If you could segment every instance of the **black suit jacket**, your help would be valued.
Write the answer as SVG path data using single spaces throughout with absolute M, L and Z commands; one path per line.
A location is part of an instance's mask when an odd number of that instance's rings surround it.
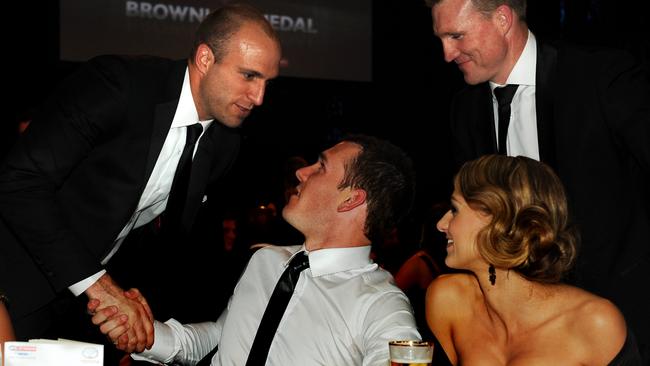
M 187 62 L 145 57 L 135 58 L 104 56 L 91 60 L 65 82 L 34 118 L 30 126 L 0 167 L 0 289 L 9 296 L 14 314 L 25 314 L 52 300 L 56 293 L 100 270 L 100 261 L 111 249 L 114 241 L 134 212 L 158 157 L 177 107 Z M 186 208 L 182 225 L 189 230 L 201 204 L 207 185 L 222 176 L 234 162 L 240 143 L 239 133 L 215 121 L 208 129 L 201 140 L 194 158 Z
M 650 304 L 646 299 L 644 305 L 636 298 L 639 292 L 650 280 L 650 89 L 647 77 L 628 55 L 618 51 L 562 45 L 557 47 L 538 41 L 536 80 L 536 104 L 538 139 L 541 160 L 552 166 L 561 179 L 566 188 L 574 221 L 580 229 L 582 240 L 575 276 L 578 285 L 612 299 L 621 307 L 631 323 L 644 326 L 641 336 L 647 337 L 650 327 L 647 314 Z M 491 93 L 488 83 L 465 87 L 456 97 L 452 105 L 451 129 L 455 140 L 455 153 L 460 162 L 497 152 L 495 137 Z

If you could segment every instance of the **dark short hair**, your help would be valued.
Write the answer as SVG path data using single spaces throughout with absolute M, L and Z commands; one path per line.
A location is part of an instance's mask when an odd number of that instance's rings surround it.
M 455 178 L 455 187 L 472 209 L 479 210 L 491 216 L 490 222 L 477 235 L 478 252 L 490 263 L 497 267 L 516 271 L 529 280 L 547 283 L 557 283 L 570 270 L 576 259 L 578 240 L 577 231 L 570 225 L 566 195 L 560 180 L 550 167 L 538 161 L 525 157 L 511 157 L 499 155 L 488 155 L 464 164 Z
M 231 3 L 217 9 L 210 13 L 201 23 L 196 31 L 190 57 L 193 58 L 198 48 L 202 44 L 207 44 L 213 52 L 215 58 L 215 62 L 220 62 L 226 54 L 228 42 L 231 38 L 241 27 L 247 23 L 253 23 L 258 25 L 264 33 L 265 33 L 279 45 L 279 38 L 271 25 L 260 11 L 254 7 L 246 4 Z
M 475 8 L 486 15 L 490 15 L 497 8 L 502 5 L 505 5 L 511 8 L 518 16 L 521 21 L 526 21 L 526 16 L 527 0 L 471 0 Z M 432 7 L 446 0 L 424 0 L 428 7 Z
M 341 140 L 361 146 L 361 150 L 357 156 L 345 163 L 345 176 L 339 185 L 339 189 L 347 187 L 363 189 L 366 193 L 367 211 L 367 216 L 364 229 L 366 236 L 373 242 L 377 242 L 403 219 L 407 216 L 413 204 L 415 192 L 415 175 L 412 162 L 405 152 L 388 141 L 365 135 L 348 135 Z

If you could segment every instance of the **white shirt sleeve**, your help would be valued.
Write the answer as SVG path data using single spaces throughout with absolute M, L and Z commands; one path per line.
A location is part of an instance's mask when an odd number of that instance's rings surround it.
M 363 323 L 364 334 L 363 341 L 364 354 L 363 361 L 363 366 L 385 366 L 389 356 L 388 342 L 392 340 L 421 340 L 421 337 L 417 330 L 412 313 L 411 306 L 405 295 L 397 296 L 393 293 L 391 294 L 385 294 L 372 303 L 367 313 Z
M 154 322 L 154 336 L 155 340 L 152 348 L 141 353 L 135 353 L 131 355 L 134 360 L 166 364 L 176 361 L 183 364 L 187 363 L 194 364 L 198 362 L 218 345 L 226 312 L 224 311 L 217 322 L 206 322 L 191 324 L 182 324 L 172 318 L 164 323 L 157 321 Z
M 78 296 L 91 286 L 96 282 L 106 273 L 106 270 L 102 270 L 97 273 L 68 287 L 69 289 L 75 296 Z

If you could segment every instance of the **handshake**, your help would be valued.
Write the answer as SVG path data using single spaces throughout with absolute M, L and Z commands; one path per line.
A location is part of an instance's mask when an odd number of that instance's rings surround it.
M 108 337 L 118 349 L 129 353 L 136 352 L 141 352 L 146 349 L 150 349 L 154 342 L 153 314 L 145 299 L 137 289 L 123 290 L 114 282 L 108 274 L 104 274 L 99 280 L 86 290 L 89 301 L 87 307 L 88 312 L 92 317 L 92 323 L 98 326 L 100 331 Z

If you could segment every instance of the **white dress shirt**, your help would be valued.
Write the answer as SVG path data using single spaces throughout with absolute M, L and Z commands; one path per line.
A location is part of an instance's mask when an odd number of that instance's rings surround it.
M 141 196 L 135 211 L 115 240 L 112 249 L 106 257 L 102 259 L 102 264 L 106 264 L 112 256 L 116 253 L 124 239 L 132 229 L 142 226 L 150 222 L 165 210 L 175 172 L 186 142 L 186 126 L 201 122 L 203 130 L 197 141 L 193 155 L 198 147 L 199 141 L 213 120 L 199 121 L 198 113 L 195 106 L 191 91 L 189 79 L 189 73 L 186 67 L 185 74 L 178 105 L 168 133 L 147 184 Z M 99 279 L 107 271 L 103 270 L 69 287 L 75 296 L 79 295 Z
M 539 161 L 539 149 L 537 129 L 535 89 L 536 84 L 535 79 L 536 71 L 537 49 L 536 40 L 532 32 L 528 31 L 528 38 L 524 49 L 508 78 L 505 84 L 518 84 L 519 86 L 511 102 L 511 114 L 506 141 L 506 151 L 509 156 L 525 156 Z M 495 131 L 498 131 L 498 101 L 492 92 L 495 127 Z M 489 81 L 490 87 L 493 92 L 496 87 L 504 86 Z
M 408 299 L 402 291 L 395 286 L 391 275 L 369 259 L 370 246 L 363 247 L 322 249 L 308 253 L 310 267 L 302 272 L 269 350 L 267 365 L 277 366 L 296 365 L 369 365 L 386 366 L 389 359 L 388 340 L 420 339 Z M 161 362 L 195 363 L 218 344 L 218 351 L 212 359 L 212 365 L 240 366 L 245 364 L 263 314 L 277 282 L 294 254 L 305 249 L 300 246 L 281 247 L 269 246 L 258 250 L 253 256 L 236 287 L 227 307 L 216 322 L 183 325 L 172 318 L 165 323 L 155 322 L 155 342 L 152 349 L 134 357 Z

